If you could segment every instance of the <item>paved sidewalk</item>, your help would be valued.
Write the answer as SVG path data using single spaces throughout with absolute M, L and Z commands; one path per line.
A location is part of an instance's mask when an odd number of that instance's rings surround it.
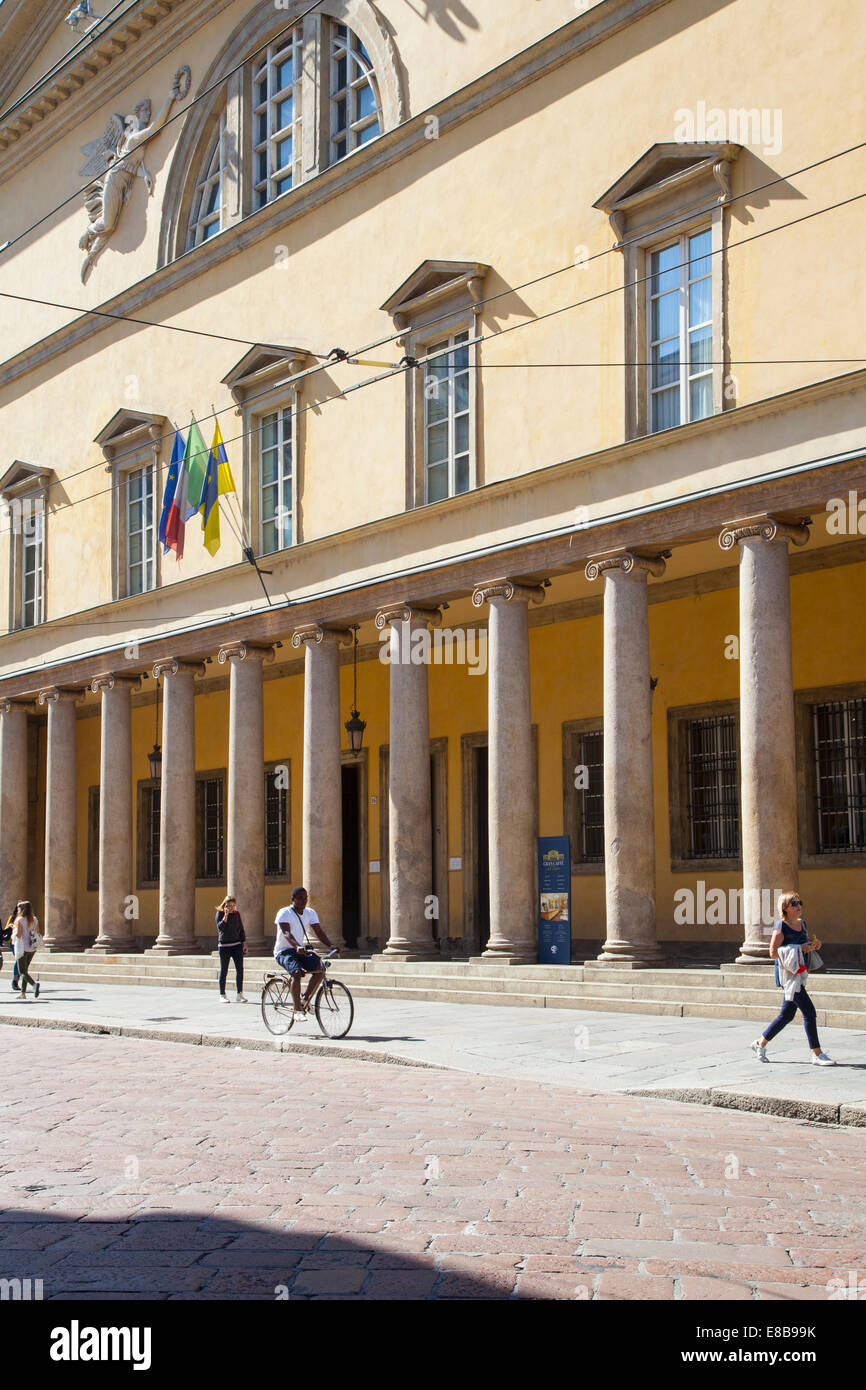
M 590 1092 L 633 1092 L 835 1123 L 866 1126 L 866 1050 L 861 1030 L 822 1029 L 822 1044 L 840 1064 L 831 1069 L 812 1066 L 802 1026 L 797 1019 L 768 1049 L 772 1063 L 760 1065 L 748 1048 L 759 1027 L 750 1022 L 554 1009 L 539 1011 L 508 1007 L 356 998 L 356 1017 L 349 1037 L 337 1043 L 323 1038 L 314 1019 L 296 1025 L 286 1039 L 272 1039 L 262 1023 L 258 992 L 251 992 L 247 1005 L 222 1005 L 215 990 L 46 982 L 38 1000 L 23 1002 L 4 979 L 0 984 L 0 1022 L 113 1033 L 187 1043 L 342 1056 L 563 1085 Z

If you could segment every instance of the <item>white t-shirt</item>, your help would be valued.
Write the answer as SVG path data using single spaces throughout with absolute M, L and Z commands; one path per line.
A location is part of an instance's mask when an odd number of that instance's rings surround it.
M 307 906 L 299 915 L 292 906 L 280 910 L 275 919 L 277 931 L 274 953 L 275 959 L 283 950 L 305 946 L 305 929 L 318 924 L 319 920 L 315 911 Z
M 25 918 L 17 917 L 16 922 L 21 924 L 19 932 L 13 936 L 13 949 L 15 957 L 19 959 L 21 955 L 36 951 L 41 943 L 41 937 L 38 931 L 38 920 L 35 916 L 30 919 L 29 929 Z

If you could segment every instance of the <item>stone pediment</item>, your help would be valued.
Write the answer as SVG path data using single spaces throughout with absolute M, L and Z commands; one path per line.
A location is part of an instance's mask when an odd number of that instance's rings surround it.
M 490 269 L 489 265 L 473 261 L 448 261 L 424 260 L 381 307 L 383 311 L 404 323 L 431 307 L 439 305 L 442 301 L 462 295 L 475 302 L 480 300 L 484 278 Z
M 123 408 L 116 412 L 95 438 L 94 442 L 100 445 L 106 460 L 106 471 L 110 471 L 126 455 L 132 456 L 150 451 L 157 460 L 168 423 L 166 416 Z
M 248 351 L 222 380 L 222 384 L 228 387 L 237 404 L 242 404 L 247 397 L 301 371 L 312 362 L 311 354 L 305 349 L 298 347 L 277 348 L 257 345 Z
M 9 497 L 31 492 L 44 491 L 55 470 L 21 461 L 17 459 L 0 478 L 0 496 Z
M 684 211 L 700 204 L 723 203 L 730 195 L 730 166 L 740 153 L 742 146 L 732 142 L 694 141 L 655 143 L 594 203 L 594 207 L 608 214 L 618 242 L 622 241 L 626 229 L 638 231 L 665 210 Z

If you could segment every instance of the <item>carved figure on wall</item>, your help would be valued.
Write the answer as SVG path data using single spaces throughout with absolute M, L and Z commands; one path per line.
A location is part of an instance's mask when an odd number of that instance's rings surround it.
M 150 99 L 138 103 L 130 115 L 112 115 L 102 136 L 81 148 L 87 159 L 79 172 L 82 177 L 98 180 L 84 197 L 89 224 L 78 245 L 87 253 L 81 269 L 81 280 L 86 283 L 93 266 L 114 232 L 123 208 L 131 192 L 136 176 L 143 177 L 149 196 L 154 192 L 154 179 L 144 163 L 145 145 L 167 122 L 172 105 L 186 96 L 190 87 L 191 75 L 189 66 L 183 65 L 174 76 L 169 96 L 155 118 L 151 120 L 152 107 Z

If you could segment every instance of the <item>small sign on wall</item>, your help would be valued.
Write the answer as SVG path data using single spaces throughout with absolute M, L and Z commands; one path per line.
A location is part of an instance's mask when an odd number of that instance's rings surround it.
M 369 868 L 370 874 L 376 874 L 380 873 L 380 861 L 370 861 Z
M 449 871 L 458 871 L 462 869 L 462 858 L 458 857 L 449 859 Z
M 538 837 L 538 963 L 571 964 L 571 875 L 570 840 L 568 836 Z

